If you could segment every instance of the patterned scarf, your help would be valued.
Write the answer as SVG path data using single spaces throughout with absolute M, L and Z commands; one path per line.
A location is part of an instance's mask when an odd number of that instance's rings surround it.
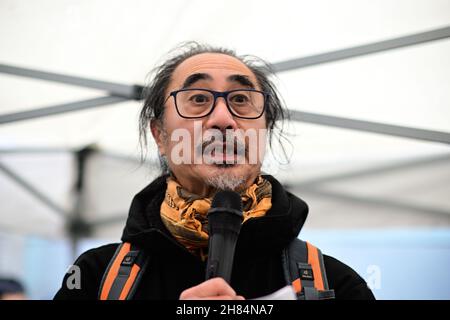
M 193 254 L 199 256 L 204 262 L 207 257 L 208 244 L 207 213 L 211 205 L 212 198 L 203 198 L 197 195 L 190 193 L 181 187 L 172 177 L 167 177 L 167 188 L 165 198 L 161 205 L 161 217 L 164 224 L 174 237 Z M 241 193 L 243 208 L 243 223 L 251 218 L 264 216 L 271 207 L 271 203 L 272 187 L 270 182 L 259 176 L 257 182 Z

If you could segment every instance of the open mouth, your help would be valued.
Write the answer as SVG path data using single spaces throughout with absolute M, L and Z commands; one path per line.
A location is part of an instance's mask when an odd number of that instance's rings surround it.
M 222 144 L 216 144 L 214 145 L 212 144 L 208 146 L 207 150 L 204 150 L 203 157 L 206 163 L 211 164 L 220 165 L 224 165 L 225 167 L 245 163 L 245 149 L 241 148 L 241 150 L 232 145 Z

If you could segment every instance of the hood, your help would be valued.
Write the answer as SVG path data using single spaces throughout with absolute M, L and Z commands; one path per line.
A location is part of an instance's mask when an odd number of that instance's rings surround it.
M 308 206 L 304 201 L 284 189 L 282 185 L 273 177 L 269 175 L 263 175 L 272 185 L 272 206 L 265 216 L 250 219 L 242 225 L 237 245 L 236 251 L 254 252 L 265 251 L 269 249 L 277 250 L 283 248 L 298 235 L 308 215 Z M 166 180 L 167 176 L 162 176 L 156 179 L 134 197 L 130 209 L 129 214 L 122 237 L 122 241 L 130 242 L 141 247 L 157 251 L 166 251 L 168 246 L 181 246 L 164 226 L 160 217 L 160 207 L 165 195 L 167 185 Z

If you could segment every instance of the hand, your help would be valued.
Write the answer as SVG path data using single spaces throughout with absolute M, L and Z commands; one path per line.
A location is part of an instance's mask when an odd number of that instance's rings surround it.
M 183 291 L 180 296 L 180 300 L 245 300 L 244 296 L 238 296 L 228 283 L 222 278 L 217 277 L 208 280 L 196 286 L 190 288 Z

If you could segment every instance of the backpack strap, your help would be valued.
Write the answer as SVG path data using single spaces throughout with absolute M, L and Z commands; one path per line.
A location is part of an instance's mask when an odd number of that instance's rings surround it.
M 297 295 L 298 299 L 305 300 L 311 300 L 334 299 L 334 290 L 329 289 L 322 253 L 319 249 L 309 243 L 298 239 L 294 239 L 287 248 L 283 249 L 282 258 L 283 266 L 286 282 L 292 285 Z
M 100 286 L 99 295 L 99 300 L 130 300 L 133 296 L 140 280 L 145 270 L 148 263 L 148 257 L 144 251 L 126 242 L 119 245 L 105 272 Z

